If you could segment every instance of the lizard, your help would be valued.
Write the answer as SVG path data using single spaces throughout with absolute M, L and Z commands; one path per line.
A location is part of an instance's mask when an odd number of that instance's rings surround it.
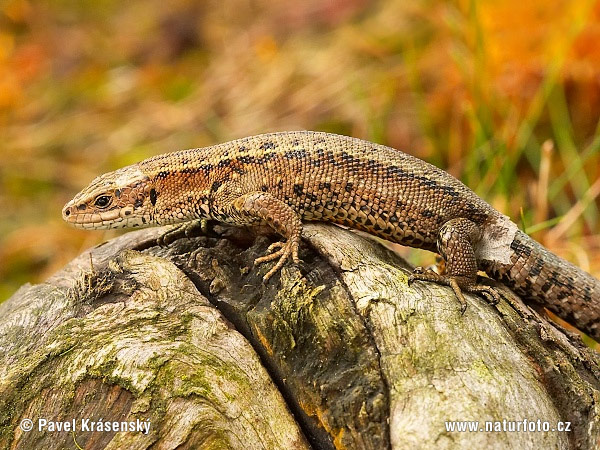
M 388 241 L 439 253 L 445 261 L 446 271 L 443 275 L 421 268 L 415 269 L 408 282 L 430 281 L 451 287 L 465 310 L 464 292 L 480 294 L 495 304 L 500 296 L 493 287 L 478 282 L 478 270 L 507 286 L 523 298 L 542 305 L 600 342 L 600 281 L 578 267 L 552 253 L 517 227 L 509 218 L 495 209 L 452 175 L 422 160 L 393 148 L 346 136 L 310 131 L 289 131 L 252 136 L 208 147 L 184 150 L 156 156 L 98 177 L 66 204 L 62 212 L 64 220 L 75 227 L 87 229 L 132 228 L 210 220 L 241 226 L 268 226 L 285 239 L 272 244 L 265 255 L 256 259 L 255 264 L 277 261 L 263 277 L 266 282 L 290 259 L 297 264 L 303 221 L 326 221 L 361 230 Z

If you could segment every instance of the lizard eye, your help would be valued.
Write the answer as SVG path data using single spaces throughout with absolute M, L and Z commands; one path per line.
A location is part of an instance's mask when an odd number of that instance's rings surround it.
M 106 195 L 102 195 L 98 197 L 97 197 L 94 203 L 96 207 L 103 208 L 108 207 L 111 202 L 112 198 L 110 196 Z

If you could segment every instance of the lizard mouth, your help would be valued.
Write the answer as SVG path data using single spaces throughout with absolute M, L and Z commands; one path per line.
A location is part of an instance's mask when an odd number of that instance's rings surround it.
M 100 229 L 129 228 L 146 227 L 151 225 L 151 216 L 146 213 L 133 215 L 133 207 L 130 206 L 120 207 L 105 211 L 99 211 L 81 210 L 73 202 L 69 202 L 65 206 L 62 211 L 63 220 L 73 227 L 81 229 Z
M 124 220 L 120 213 L 120 209 L 98 212 L 94 212 L 78 209 L 78 207 L 71 202 L 68 202 L 62 210 L 62 217 L 67 223 L 77 228 L 86 229 L 100 229 L 117 228 L 125 225 L 126 224 L 120 225 Z

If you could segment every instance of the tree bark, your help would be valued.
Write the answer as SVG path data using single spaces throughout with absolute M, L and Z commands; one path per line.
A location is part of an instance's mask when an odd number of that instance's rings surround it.
M 163 248 L 155 243 L 166 229 L 150 229 L 129 233 L 84 253 L 44 284 L 24 286 L 0 307 L 0 446 L 4 448 L 166 449 L 183 448 L 290 449 L 481 448 L 596 448 L 600 443 L 600 357 L 581 342 L 525 305 L 507 289 L 498 285 L 504 299 L 493 307 L 477 296 L 467 295 L 468 308 L 463 315 L 451 289 L 423 282 L 406 285 L 410 268 L 401 258 L 375 241 L 332 225 L 306 224 L 300 266 L 288 264 L 266 285 L 261 280 L 269 265 L 253 266 L 252 261 L 264 253 L 271 240 L 242 230 L 217 225 L 207 236 L 183 237 Z M 478 421 L 481 429 L 487 420 L 497 427 L 523 426 L 523 420 L 548 422 L 551 429 L 561 422 L 570 422 L 570 432 L 448 431 L 447 421 Z M 51 431 L 48 423 L 74 421 L 75 430 Z M 121 423 L 150 424 L 149 433 L 120 428 Z M 24 419 L 32 419 L 33 430 L 26 432 L 20 427 Z M 103 429 L 88 430 L 92 422 Z

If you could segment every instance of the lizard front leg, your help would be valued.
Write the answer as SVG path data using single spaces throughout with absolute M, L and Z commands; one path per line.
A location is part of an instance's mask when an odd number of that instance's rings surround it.
M 286 239 L 286 242 L 277 242 L 269 246 L 266 255 L 255 259 L 254 264 L 258 264 L 278 259 L 276 264 L 263 278 L 265 282 L 283 266 L 290 256 L 295 264 L 300 262 L 298 252 L 302 227 L 302 223 L 297 213 L 287 204 L 266 192 L 254 192 L 240 195 L 232 201 L 223 209 L 228 222 L 240 225 L 257 225 L 264 222 Z
M 477 284 L 477 275 L 478 267 L 473 244 L 479 236 L 479 230 L 476 224 L 465 218 L 456 218 L 445 223 L 439 231 L 437 245 L 439 254 L 445 259 L 446 267 L 446 275 L 440 275 L 430 270 L 425 271 L 421 268 L 416 268 L 414 273 L 409 277 L 409 283 L 415 280 L 428 281 L 449 286 L 453 289 L 460 303 L 463 313 L 466 308 L 466 303 L 462 291 L 481 294 L 493 304 L 499 302 L 499 295 L 491 286 Z
M 195 235 L 195 233 L 200 232 L 205 236 L 209 230 L 209 220 L 203 218 L 177 224 L 157 238 L 157 242 L 159 246 L 164 247 L 169 245 L 179 239 L 185 237 L 189 238 Z

